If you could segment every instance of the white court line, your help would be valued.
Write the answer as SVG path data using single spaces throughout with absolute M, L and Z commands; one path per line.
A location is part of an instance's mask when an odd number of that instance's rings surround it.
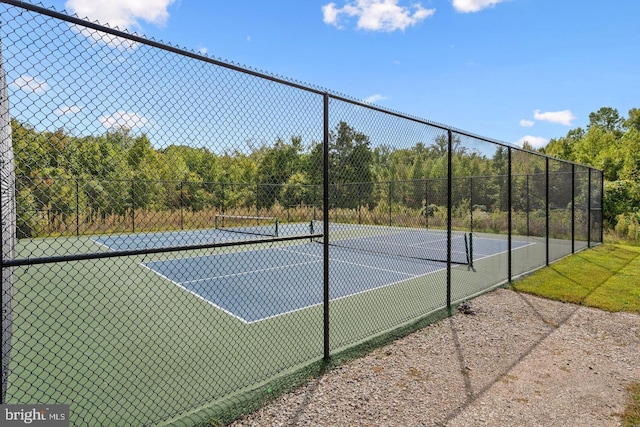
M 419 248 L 424 245 L 435 243 L 442 244 L 446 245 L 447 240 L 442 239 L 432 240 L 425 240 L 418 242 L 409 244 L 405 243 L 401 243 L 389 242 L 381 238 L 385 236 L 374 236 L 377 238 L 369 238 L 370 236 L 365 236 L 361 237 L 356 237 L 348 239 L 340 239 L 335 242 L 354 240 L 366 242 L 381 243 L 386 245 L 402 247 L 402 248 L 409 247 Z M 393 234 L 389 235 L 393 237 Z
M 182 283 L 188 284 L 217 278 L 230 277 L 264 271 L 295 267 L 301 265 L 313 264 L 322 261 L 323 256 L 305 252 L 282 248 L 270 248 L 277 250 L 309 256 L 319 260 L 300 263 L 292 264 L 270 268 L 219 276 L 215 276 L 211 278 L 200 279 L 179 283 L 172 280 L 143 264 L 142 265 L 159 276 L 173 283 L 185 291 L 236 319 L 245 324 L 251 324 L 293 313 L 321 305 L 323 302 L 302 307 L 255 320 L 249 321 L 215 303 L 199 294 L 184 287 Z M 403 283 L 411 280 L 440 272 L 446 270 L 446 266 L 430 271 L 418 275 L 394 270 L 386 269 L 339 259 L 334 257 L 330 257 L 329 261 L 371 269 L 409 276 L 405 279 L 389 283 L 384 283 L 380 285 L 331 299 L 330 301 L 336 301 L 391 286 Z M 500 252 L 487 255 L 477 259 L 478 260 L 509 252 L 507 250 Z M 527 244 L 511 250 L 515 250 L 536 244 L 536 242 L 531 242 Z M 491 239 L 487 238 L 487 240 L 498 240 L 503 241 L 500 239 Z
M 215 279 L 234 277 L 250 274 L 281 269 L 286 268 L 317 263 L 320 261 L 316 260 L 314 261 L 304 262 L 278 266 L 261 269 L 255 270 L 245 271 L 237 273 L 223 275 L 203 278 L 180 282 L 184 284 L 188 284 L 200 282 Z
M 375 269 L 383 271 L 398 273 L 412 276 L 413 277 L 420 277 L 420 275 L 416 276 L 405 272 L 392 270 L 384 269 L 379 268 L 365 264 L 360 264 L 334 258 L 330 257 L 330 261 L 332 260 L 343 263 Z M 373 253 L 371 254 L 380 253 L 380 257 L 388 256 L 392 257 L 407 258 L 400 254 L 393 254 L 360 249 L 356 248 L 343 247 L 339 246 L 333 246 L 336 248 L 345 250 L 358 251 L 363 251 L 367 253 Z M 323 257 L 319 255 L 310 254 L 303 252 L 297 251 L 293 251 L 280 248 L 275 248 L 273 249 L 284 250 L 290 252 L 317 257 L 322 259 Z M 448 261 L 439 261 L 427 259 L 423 259 L 415 257 L 409 257 L 409 259 L 413 259 L 422 260 L 425 262 L 440 262 L 445 263 Z M 467 255 L 467 252 L 457 251 L 452 250 L 452 253 Z
M 487 258 L 494 256 L 501 255 L 505 253 L 508 253 L 509 251 L 507 248 L 506 250 L 499 252 L 490 254 L 486 254 L 480 253 L 481 257 L 480 258 L 476 258 L 474 257 L 473 261 L 481 260 Z M 536 242 L 530 242 L 528 244 L 514 248 L 510 249 L 513 251 L 530 246 L 536 244 Z M 501 240 L 499 239 L 490 239 L 493 240 Z M 474 254 L 475 256 L 475 252 L 474 250 Z M 518 241 L 521 242 L 523 241 Z
M 418 275 L 411 275 L 407 273 L 390 270 L 386 270 L 384 271 L 408 275 L 411 277 L 394 282 L 381 284 L 381 285 L 363 290 L 358 292 L 352 293 L 336 298 L 330 299 L 332 302 L 358 295 L 368 292 L 403 283 L 413 279 L 422 277 L 442 271 L 446 270 L 446 267 L 441 268 Z M 267 317 L 248 322 L 248 321 L 245 322 L 249 324 L 255 323 L 285 315 L 310 308 L 322 305 L 323 301 L 319 303 L 302 307 L 286 312 L 280 313 Z M 282 248 L 274 248 L 274 249 L 322 258 L 321 256 L 298 251 L 294 251 Z M 366 265 L 353 263 L 333 258 L 333 260 L 336 261 L 368 268 L 376 269 L 377 268 Z
M 339 241 L 360 240 L 376 243 L 377 242 L 386 245 L 395 246 L 401 248 L 405 248 L 424 249 L 429 250 L 433 253 L 446 252 L 447 240 L 440 238 L 436 240 L 421 241 L 412 244 L 408 244 L 389 242 L 379 239 L 368 239 L 372 236 L 365 236 L 360 238 L 342 239 L 338 240 L 336 246 L 340 248 Z M 451 250 L 452 254 L 468 255 L 467 251 Z M 444 245 L 446 247 L 433 249 L 425 246 L 435 243 L 440 247 Z M 458 236 L 452 236 L 453 239 L 463 240 L 463 235 Z M 363 250 L 374 253 L 377 251 L 354 248 L 350 248 L 354 250 Z M 402 257 L 402 254 L 392 254 L 386 253 L 389 255 Z M 398 234 L 390 234 L 391 237 Z M 381 254 L 385 254 L 385 252 L 380 251 Z M 441 262 L 446 262 L 446 260 L 442 260 Z M 377 237 L 385 237 L 383 236 L 374 236 Z M 414 258 L 420 259 L 418 256 Z M 350 249 L 348 246 L 346 249 Z
M 413 274 L 400 271 L 393 270 L 381 268 L 365 264 L 361 264 L 353 262 L 330 257 L 329 260 L 330 262 L 333 261 L 356 266 L 368 268 L 376 270 L 394 273 L 410 276 L 409 278 L 420 277 Z M 301 254 L 310 256 L 315 257 L 321 259 L 319 261 L 323 259 L 323 256 L 316 255 L 298 251 L 294 251 L 282 248 L 274 248 L 274 249 L 288 252 Z
M 220 278 L 224 278 L 259 272 L 288 268 L 303 265 L 318 263 L 321 260 L 315 260 L 307 262 L 292 264 L 270 268 L 232 274 L 219 276 L 210 277 L 188 281 L 181 282 L 177 282 L 171 279 L 143 263 L 141 265 L 165 280 L 167 280 L 177 286 L 181 289 L 193 295 L 203 301 L 246 324 L 249 324 L 260 321 L 301 310 L 309 307 L 304 307 L 284 313 L 278 313 L 277 315 L 259 319 L 254 321 L 249 321 L 230 311 L 222 307 L 198 293 L 187 288 L 183 285 Z M 166 260 L 170 262 L 173 260 Z
M 174 284 L 184 291 L 189 293 L 199 299 L 222 311 L 230 316 L 239 320 L 244 324 L 248 324 L 253 323 L 248 321 L 232 312 L 216 304 L 212 301 L 204 297 L 196 292 L 190 290 L 185 287 L 179 282 L 177 282 L 167 277 L 142 263 L 141 264 L 142 266 L 148 269 L 162 278 L 167 280 Z
M 436 270 L 420 275 L 414 276 L 394 282 L 382 284 L 378 286 L 366 289 L 358 292 L 352 293 L 336 298 L 330 299 L 331 302 L 339 301 L 339 300 L 362 294 L 368 292 L 403 283 L 408 281 L 412 279 L 421 277 L 444 270 L 447 268 L 444 268 Z M 320 303 L 309 305 L 285 312 L 280 313 L 270 316 L 252 321 L 247 321 L 241 318 L 246 324 L 251 324 L 279 317 L 288 314 L 293 313 L 310 308 L 319 306 L 323 304 L 322 300 Z M 339 262 L 341 260 L 336 260 Z
M 110 251 L 112 251 L 111 247 L 110 247 L 107 245 L 100 242 L 99 242 L 93 238 L 90 238 L 89 240 L 96 244 L 105 248 Z

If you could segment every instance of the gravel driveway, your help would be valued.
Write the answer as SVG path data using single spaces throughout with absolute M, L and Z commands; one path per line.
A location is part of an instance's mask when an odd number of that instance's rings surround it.
M 471 314 L 460 313 L 416 332 L 336 369 L 277 400 L 255 413 L 235 422 L 233 426 L 561 426 L 618 426 L 627 399 L 626 386 L 633 381 L 640 381 L 640 316 L 627 313 L 613 313 L 547 300 L 501 288 L 470 301 Z

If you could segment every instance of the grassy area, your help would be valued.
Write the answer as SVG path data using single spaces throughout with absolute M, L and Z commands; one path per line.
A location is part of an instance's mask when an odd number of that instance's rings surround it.
M 610 311 L 624 311 L 640 314 L 640 247 L 624 245 L 614 245 L 606 244 L 590 250 L 581 252 L 573 256 L 568 257 L 517 282 L 513 285 L 513 289 L 561 301 L 584 305 Z
M 629 401 L 622 416 L 623 424 L 624 427 L 629 427 L 640 426 L 640 382 L 636 382 L 628 387 L 629 397 Z
M 606 244 L 592 250 L 584 251 L 566 258 L 515 283 L 513 289 L 552 299 L 598 308 L 609 311 L 624 311 L 640 314 L 640 247 L 635 246 Z M 625 427 L 640 426 L 640 382 L 635 382 L 628 388 L 629 400 L 622 416 L 622 422 Z

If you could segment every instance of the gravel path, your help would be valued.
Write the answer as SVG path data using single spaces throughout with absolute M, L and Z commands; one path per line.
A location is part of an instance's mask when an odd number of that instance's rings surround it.
M 548 300 L 501 289 L 476 298 L 470 302 L 471 314 L 460 313 L 423 329 L 336 369 L 277 400 L 255 413 L 235 422 L 233 426 L 553 426 L 618 426 L 626 401 L 626 386 L 633 381 L 640 381 L 640 316 L 626 313 L 612 313 Z

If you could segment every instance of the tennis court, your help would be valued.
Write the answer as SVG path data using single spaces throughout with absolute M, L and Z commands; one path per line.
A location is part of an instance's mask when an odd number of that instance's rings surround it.
M 147 419 L 164 419 L 186 407 L 207 404 L 281 372 L 322 356 L 323 243 L 311 240 L 311 223 L 279 224 L 278 237 L 307 235 L 303 240 L 273 241 L 261 234 L 274 234 L 274 224 L 260 228 L 210 229 L 107 235 L 90 238 L 57 238 L 60 249 L 93 244 L 96 251 L 121 251 L 217 243 L 238 245 L 198 250 L 185 250 L 80 261 L 66 265 L 58 263 L 19 267 L 16 289 L 14 362 L 8 395 L 17 396 L 40 376 L 60 380 L 38 386 L 42 400 L 58 394 L 61 400 L 75 402 L 74 413 L 89 423 L 98 424 L 105 420 L 116 420 L 123 425 L 143 424 Z M 446 232 L 433 229 L 330 223 L 330 251 L 331 348 L 338 351 L 445 306 L 446 263 L 418 258 L 446 256 Z M 453 232 L 452 257 L 460 261 L 453 269 L 455 283 L 451 297 L 455 301 L 485 290 L 489 285 L 499 283 L 506 271 L 507 239 L 502 235 L 473 234 L 473 268 L 465 262 L 470 248 L 465 246 L 464 233 Z M 512 249 L 544 255 L 544 245 L 513 237 Z M 129 394 L 155 397 L 136 403 L 136 411 L 126 410 Z M 36 241 L 21 248 L 20 254 L 38 254 Z M 46 349 L 44 361 L 31 355 L 30 348 Z M 104 392 L 121 404 L 102 404 Z M 43 303 L 41 295 L 60 295 Z M 99 405 L 100 415 L 86 409 Z M 39 319 L 36 330 L 31 320 L 35 315 Z M 78 275 L 83 280 L 69 280 L 70 275 Z M 201 367 L 213 361 L 211 370 Z M 261 363 L 253 363 L 257 354 Z
M 145 262 L 144 266 L 185 291 L 245 323 L 251 323 L 320 305 L 323 298 L 323 245 L 318 242 L 307 242 L 259 249 L 250 249 L 228 253 Z M 429 230 L 336 224 L 331 226 L 343 237 L 331 241 L 330 300 L 336 300 L 411 280 L 445 269 L 447 256 L 446 236 L 443 232 Z M 140 249 L 143 244 L 158 247 L 189 243 L 218 242 L 241 240 L 256 235 L 273 235 L 274 227 L 261 225 L 252 228 L 218 229 L 184 232 L 112 236 L 95 239 L 98 243 L 114 250 Z M 480 259 L 498 255 L 507 251 L 507 241 L 478 236 L 473 242 L 475 258 Z M 471 268 L 470 249 L 466 234 L 459 234 L 452 237 L 452 262 Z M 313 227 L 305 224 L 289 224 L 281 227 L 281 235 L 292 235 Z M 533 244 L 529 242 L 514 240 L 511 247 L 515 249 Z M 300 283 L 302 277 L 311 278 L 311 282 L 306 278 L 304 284 Z

